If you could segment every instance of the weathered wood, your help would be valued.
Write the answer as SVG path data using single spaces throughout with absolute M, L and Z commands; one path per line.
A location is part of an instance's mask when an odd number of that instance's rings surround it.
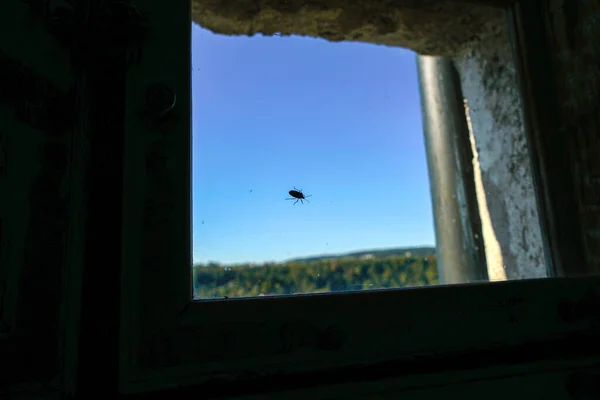
M 295 374 L 279 374 L 275 376 L 263 377 L 248 374 L 231 383 L 215 380 L 204 385 L 183 387 L 124 396 L 128 400 L 177 399 L 188 399 L 201 393 L 204 399 L 266 400 L 323 398 L 326 392 L 326 399 L 404 399 L 417 400 L 446 398 L 480 398 L 502 400 L 512 396 L 518 397 L 523 393 L 533 393 L 543 399 L 572 400 L 571 393 L 583 389 L 577 380 L 583 373 L 597 380 L 598 357 L 590 353 L 595 337 L 582 338 L 573 345 L 574 336 L 561 341 L 531 343 L 523 347 L 509 349 L 499 348 L 461 353 L 450 357 L 438 357 L 434 354 L 370 366 L 360 365 L 317 372 L 311 371 Z M 587 395 L 598 393 L 588 391 Z

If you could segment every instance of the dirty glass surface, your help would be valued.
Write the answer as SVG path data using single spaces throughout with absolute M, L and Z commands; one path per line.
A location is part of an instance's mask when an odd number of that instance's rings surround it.
M 408 50 L 362 43 L 333 43 L 314 38 L 266 36 L 240 37 L 216 35 L 194 24 L 192 31 L 193 201 L 193 277 L 196 299 L 262 296 L 432 285 L 438 283 L 432 210 L 422 126 L 415 54 Z

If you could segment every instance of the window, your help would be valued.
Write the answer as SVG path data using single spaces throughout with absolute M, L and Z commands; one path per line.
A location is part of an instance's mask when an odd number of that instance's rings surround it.
M 126 144 L 123 250 L 123 300 L 121 318 L 123 333 L 121 337 L 121 390 L 127 392 L 172 387 L 177 385 L 222 382 L 222 389 L 233 389 L 235 380 L 251 377 L 287 376 L 307 371 L 326 371 L 358 364 L 371 365 L 386 362 L 408 363 L 424 359 L 423 355 L 470 351 L 490 346 L 524 344 L 542 337 L 560 337 L 589 327 L 589 320 L 572 321 L 567 318 L 556 318 L 556 309 L 569 310 L 597 280 L 573 279 L 530 279 L 517 282 L 500 282 L 344 293 L 306 294 L 193 301 L 191 218 L 191 150 L 190 101 L 191 75 L 189 10 L 186 4 L 139 1 L 138 7 L 149 15 L 155 36 L 144 48 L 143 62 L 130 72 L 128 80 L 128 128 Z M 139 119 L 139 98 L 152 105 L 161 104 L 159 125 Z M 291 207 L 294 212 L 304 212 L 317 203 L 317 190 L 313 203 L 291 205 L 282 198 L 282 206 Z M 467 93 L 468 86 L 462 83 L 470 109 L 483 106 Z M 481 121 L 471 115 L 473 136 L 481 135 Z M 489 205 L 490 199 L 500 198 L 501 192 L 486 196 L 490 213 L 498 212 Z M 495 72 L 482 68 L 482 80 Z M 255 195 L 240 187 L 240 197 Z M 476 148 L 481 164 L 485 148 Z M 495 169 L 497 165 L 480 167 Z M 473 61 L 467 57 L 462 63 Z
M 496 14 L 496 31 L 453 56 L 452 69 L 422 56 L 419 68 L 424 89 L 419 97 L 416 54 L 403 48 L 355 42 L 338 43 L 298 36 L 227 36 L 214 33 L 195 24 L 192 28 L 193 174 L 193 291 L 196 299 L 332 292 L 544 277 L 552 276 L 545 258 L 515 63 L 505 20 Z M 437 76 L 444 67 L 462 79 L 439 90 Z M 467 122 L 458 123 L 464 112 L 454 94 L 463 91 Z M 434 98 L 446 95 L 440 110 Z M 434 216 L 439 249 L 435 251 Z M 423 139 L 422 113 L 426 119 Z M 299 199 L 286 193 L 292 189 Z
M 422 133 L 416 55 L 409 50 L 363 43 L 333 43 L 316 38 L 267 36 L 240 37 L 216 35 L 194 23 L 192 27 L 192 125 L 193 251 L 195 294 L 197 298 L 238 297 L 388 288 L 437 284 L 433 224 L 425 148 Z M 296 189 L 307 195 L 306 199 L 291 197 L 288 191 Z

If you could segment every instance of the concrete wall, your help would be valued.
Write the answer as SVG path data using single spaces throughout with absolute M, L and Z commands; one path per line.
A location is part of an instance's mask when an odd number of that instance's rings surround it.
M 475 162 L 479 164 L 481 181 L 479 186 L 478 201 L 481 209 L 490 279 L 515 279 L 547 277 L 547 272 L 543 250 L 537 203 L 535 196 L 527 143 L 524 128 L 523 115 L 517 76 L 504 17 L 499 19 L 495 25 L 490 24 L 490 32 L 453 59 L 460 75 L 463 94 L 468 102 L 470 123 L 477 156 Z

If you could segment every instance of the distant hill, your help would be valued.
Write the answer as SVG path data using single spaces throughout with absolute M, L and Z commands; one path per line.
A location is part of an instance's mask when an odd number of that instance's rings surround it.
M 422 247 L 408 247 L 402 248 L 380 249 L 366 250 L 355 252 L 340 254 L 330 254 L 301 258 L 296 258 L 285 261 L 288 262 L 306 262 L 330 259 L 334 259 L 372 258 L 381 258 L 390 256 L 403 255 L 409 253 L 414 256 L 435 256 L 436 252 L 435 247 L 428 247 L 424 246 Z

